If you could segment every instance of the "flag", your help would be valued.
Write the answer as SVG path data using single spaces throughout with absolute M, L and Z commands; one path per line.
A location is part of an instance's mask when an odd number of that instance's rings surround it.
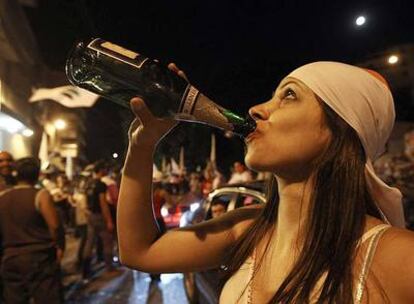
M 66 175 L 70 181 L 71 180 L 73 179 L 73 158 L 71 156 L 67 156 L 66 158 L 65 171 Z
M 168 171 L 166 158 L 164 155 L 162 158 L 161 171 L 164 174 L 162 175 L 167 175 Z
M 211 145 L 210 158 L 210 162 L 215 165 L 216 163 L 216 143 L 215 134 L 211 134 Z
M 153 181 L 156 182 L 161 182 L 163 177 L 163 175 L 159 170 L 155 164 L 153 164 Z
M 174 158 L 171 158 L 171 174 L 180 175 L 181 175 L 182 172 L 180 167 L 178 165 Z
M 184 151 L 184 147 L 182 147 L 180 148 L 179 163 L 179 167 L 182 173 L 183 172 L 184 174 L 185 170 L 185 164 L 184 155 L 185 157 Z
M 45 170 L 49 165 L 48 143 L 48 140 L 46 132 L 43 132 L 42 135 L 40 146 L 38 154 L 38 158 L 40 159 L 41 163 L 41 170 Z
M 3 97 L 2 86 L 2 82 L 0 78 L 0 113 L 2 109 Z
M 62 87 L 50 88 L 51 89 L 44 88 L 36 89 L 33 93 L 29 100 L 30 103 L 37 102 L 43 100 L 52 100 L 64 106 L 69 108 L 88 107 L 92 107 L 100 96 L 75 86 L 60 86 Z

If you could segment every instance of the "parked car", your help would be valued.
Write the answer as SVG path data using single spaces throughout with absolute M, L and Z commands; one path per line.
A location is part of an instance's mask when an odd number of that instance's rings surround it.
M 163 217 L 165 224 L 168 229 L 176 228 L 179 226 L 181 218 L 184 212 L 188 210 L 189 208 L 188 206 L 177 204 L 178 205 L 167 206 L 163 206 L 161 209 L 161 213 Z
M 254 182 L 252 183 L 247 183 L 222 186 L 210 192 L 207 198 L 203 201 L 199 203 L 195 203 L 191 205 L 189 210 L 183 213 L 180 223 L 181 227 L 192 225 L 212 218 L 211 207 L 213 201 L 218 200 L 226 203 L 228 211 L 249 205 L 256 204 L 261 204 L 265 203 L 264 182 Z M 203 303 L 214 304 L 218 303 L 220 291 L 219 282 L 219 269 L 213 269 L 211 270 L 184 274 L 184 284 L 186 295 L 190 304 L 201 304 Z
M 181 217 L 183 213 L 190 209 L 191 204 L 198 201 L 199 199 L 195 197 L 186 189 L 185 185 L 181 184 L 173 183 L 164 183 L 164 188 L 168 193 L 170 197 L 170 201 L 162 206 L 161 211 L 161 215 L 162 215 L 167 228 L 170 229 L 179 227 Z

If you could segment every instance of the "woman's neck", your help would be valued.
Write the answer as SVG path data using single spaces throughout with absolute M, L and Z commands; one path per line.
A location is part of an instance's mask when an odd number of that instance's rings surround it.
M 313 183 L 311 178 L 308 178 L 302 181 L 289 182 L 285 180 L 278 178 L 279 204 L 275 238 L 277 252 L 283 252 L 288 253 L 297 252 L 301 250 L 306 232 L 306 223 L 311 200 L 311 195 L 313 188 Z

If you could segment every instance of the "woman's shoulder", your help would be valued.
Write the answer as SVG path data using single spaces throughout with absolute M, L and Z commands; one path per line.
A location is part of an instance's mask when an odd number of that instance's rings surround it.
M 380 243 L 378 250 L 383 253 L 383 256 L 389 259 L 388 263 L 393 264 L 400 265 L 404 258 L 409 258 L 409 262 L 414 265 L 414 232 L 409 230 L 395 227 L 390 227 L 384 234 Z
M 403 299 L 407 303 L 414 303 L 414 290 L 412 287 L 412 283 L 414 280 L 414 232 L 404 229 L 393 227 L 391 227 L 385 231 L 378 245 L 376 253 L 375 263 L 378 268 L 381 279 L 384 283 L 385 289 L 389 291 L 390 295 L 398 295 L 398 298 Z
M 379 246 L 384 247 L 380 249 L 388 253 L 391 252 L 397 254 L 402 251 L 396 247 L 397 244 L 404 247 L 409 246 L 414 246 L 414 232 L 410 230 L 393 226 L 389 226 L 385 231 L 381 239 Z M 384 222 L 374 217 L 368 216 L 366 224 L 366 232 L 381 225 L 385 224 Z
M 407 229 L 400 228 L 390 226 L 386 231 L 383 236 L 379 245 L 379 251 L 384 252 L 384 256 L 390 258 L 390 262 L 395 262 L 395 257 L 403 258 L 405 256 L 409 257 L 414 264 L 413 254 L 414 256 L 414 232 Z

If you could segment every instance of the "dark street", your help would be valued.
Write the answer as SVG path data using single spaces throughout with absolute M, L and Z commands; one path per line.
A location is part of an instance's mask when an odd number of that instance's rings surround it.
M 78 245 L 78 240 L 72 236 L 67 236 L 67 251 L 63 261 L 62 267 L 64 272 L 65 298 L 65 303 L 78 304 L 101 303 L 126 303 L 175 304 L 188 303 L 185 296 L 181 274 L 165 274 L 161 275 L 161 282 L 152 282 L 148 274 L 132 270 L 125 267 L 120 267 L 112 272 L 106 272 L 102 265 L 96 265 L 94 273 L 91 279 L 87 281 L 83 281 L 80 274 L 74 270 L 74 258 Z

